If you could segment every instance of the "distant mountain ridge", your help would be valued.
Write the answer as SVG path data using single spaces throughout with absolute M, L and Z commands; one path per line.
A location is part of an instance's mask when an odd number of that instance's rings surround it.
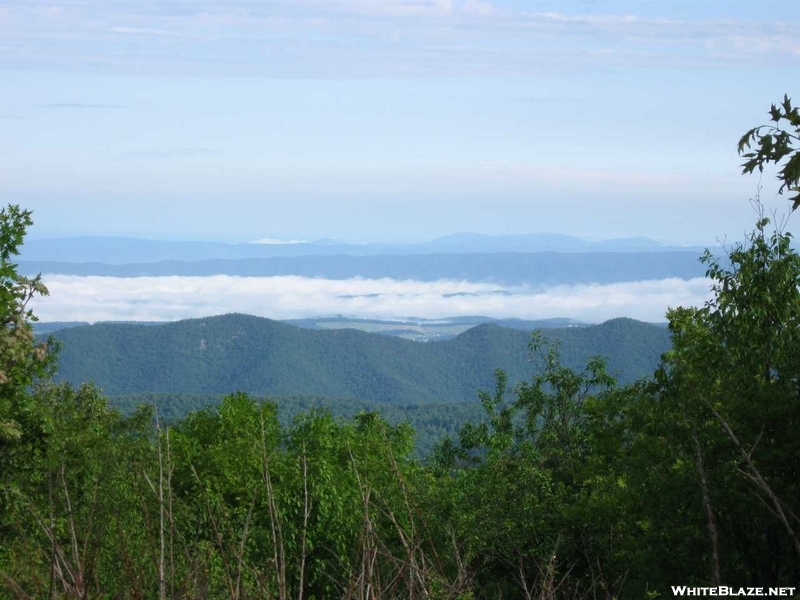
M 482 316 L 465 316 L 440 319 L 427 319 L 411 318 L 400 320 L 385 320 L 339 317 L 315 317 L 287 320 L 283 322 L 302 327 L 321 330 L 340 329 L 355 329 L 368 332 L 394 336 L 417 341 L 439 341 L 453 338 L 471 328 L 484 323 L 492 323 L 500 326 L 529 332 L 538 329 L 551 329 L 569 327 L 587 326 L 589 324 L 566 318 L 555 318 L 535 320 L 527 320 L 512 318 L 500 319 Z
M 416 246 L 437 252 L 572 252 L 609 251 L 613 252 L 630 251 L 667 251 L 686 248 L 666 245 L 646 237 L 636 237 L 612 239 L 599 241 L 589 241 L 573 236 L 550 233 L 506 235 L 493 235 L 466 232 L 449 235 Z
M 594 242 L 559 234 L 495 235 L 471 233 L 459 233 L 425 242 L 401 244 L 379 243 L 356 244 L 325 240 L 310 242 L 275 244 L 152 240 L 126 237 L 92 236 L 28 240 L 22 248 L 21 257 L 22 261 L 37 261 L 118 264 L 169 261 L 197 261 L 217 259 L 230 260 L 252 258 L 347 255 L 352 256 L 367 256 L 381 254 L 409 255 L 414 254 L 511 252 L 520 253 L 551 251 L 564 252 L 634 252 L 689 251 L 699 254 L 703 248 L 665 245 L 650 239 L 641 237 L 614 239 Z
M 199 394 L 228 393 L 239 390 L 259 395 L 309 395 L 359 398 L 365 400 L 398 403 L 460 402 L 474 399 L 478 389 L 491 389 L 496 368 L 506 369 L 511 383 L 529 378 L 533 368 L 528 356 L 529 332 L 485 324 L 473 328 L 449 341 L 422 343 L 346 329 L 324 331 L 305 329 L 259 317 L 236 314 L 181 321 L 162 325 L 108 324 L 75 327 L 55 332 L 54 336 L 62 342 L 57 379 L 76 383 L 91 379 L 111 395 L 146 393 L 176 393 Z M 628 319 L 616 319 L 600 325 L 549 330 L 548 334 L 560 340 L 564 363 L 580 369 L 591 355 L 607 356 L 610 370 L 626 382 L 652 373 L 662 353 L 669 348 L 669 333 L 665 328 Z
M 704 276 L 705 269 L 698 260 L 698 253 L 684 251 L 665 251 L 661 252 L 588 252 L 486 253 L 472 254 L 460 253 L 359 256 L 311 256 L 205 260 L 190 262 L 178 261 L 144 262 L 125 264 L 35 261 L 20 260 L 19 271 L 30 275 L 41 273 L 86 276 L 130 277 L 157 276 L 194 276 L 227 275 L 259 277 L 292 275 L 342 280 L 356 277 L 430 281 L 446 279 L 514 285 L 545 285 L 591 283 L 611 283 L 674 278 L 687 279 Z
M 400 320 L 387 320 L 358 318 L 339 315 L 331 317 L 310 317 L 285 320 L 281 322 L 300 327 L 320 330 L 343 329 L 353 329 L 423 341 L 447 339 L 452 338 L 470 328 L 485 323 L 494 323 L 501 326 L 530 332 L 536 329 L 547 329 L 582 326 L 589 324 L 566 318 L 554 318 L 534 320 L 528 320 L 513 318 L 504 318 L 500 319 L 483 316 L 462 316 L 434 319 L 417 318 L 413 317 Z M 35 334 L 43 335 L 67 328 L 92 325 L 83 321 L 69 321 L 61 322 L 52 322 L 37 322 L 33 324 Z M 116 323 L 123 323 L 141 325 L 161 325 L 169 322 L 117 321 Z M 101 321 L 96 324 L 115 323 L 111 321 Z

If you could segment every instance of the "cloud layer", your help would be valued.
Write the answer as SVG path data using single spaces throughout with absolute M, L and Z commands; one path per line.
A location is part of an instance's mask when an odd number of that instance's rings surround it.
M 222 275 L 209 277 L 151 277 L 129 278 L 45 275 L 51 296 L 34 300 L 33 309 L 42 321 L 80 321 L 125 320 L 156 321 L 202 317 L 234 312 L 240 312 L 277 319 L 343 314 L 365 318 L 441 317 L 471 315 L 531 319 L 566 317 L 592 322 L 623 316 L 649 321 L 663 321 L 667 307 L 700 305 L 710 297 L 708 281 L 702 278 L 688 280 L 670 279 L 601 285 L 570 285 L 539 289 L 528 286 L 511 288 L 492 284 L 445 280 L 433 282 L 387 279 L 369 279 L 331 280 L 293 276 L 275 277 L 242 277 Z
M 227 72 L 235 59 L 237 71 L 304 76 L 524 72 L 533 69 L 601 65 L 694 65 L 784 62 L 798 64 L 800 46 L 793 31 L 795 12 L 788 5 L 775 16 L 765 7 L 756 19 L 704 15 L 702 10 L 689 17 L 663 2 L 661 15 L 633 14 L 619 8 L 604 14 L 585 14 L 585 3 L 565 2 L 558 10 L 532 12 L 506 2 L 478 0 L 309 0 L 278 1 L 266 4 L 245 0 L 223 3 L 211 0 L 190 3 L 65 2 L 57 6 L 42 0 L 27 2 L 12 1 L 0 7 L 0 67 L 5 60 L 43 66 L 78 65 L 134 72 L 155 68 L 182 73 L 188 70 Z

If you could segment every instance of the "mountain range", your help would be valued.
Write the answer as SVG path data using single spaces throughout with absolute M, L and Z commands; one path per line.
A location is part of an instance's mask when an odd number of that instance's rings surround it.
M 507 370 L 511 384 L 529 378 L 536 366 L 529 356 L 530 332 L 491 324 L 478 325 L 447 341 L 423 343 L 350 329 L 315 330 L 240 313 L 157 325 L 106 323 L 60 329 L 52 335 L 61 342 L 57 379 L 74 383 L 92 380 L 110 395 L 153 393 L 213 394 L 243 391 L 256 395 L 300 395 L 348 398 L 402 404 L 471 401 L 479 389 L 492 389 L 495 368 Z M 546 336 L 559 342 L 564 364 L 580 369 L 592 355 L 606 356 L 610 371 L 625 383 L 652 373 L 662 353 L 670 347 L 669 332 L 663 327 L 627 319 L 617 319 L 593 326 L 549 329 Z
M 331 317 L 311 317 L 281 321 L 299 327 L 322 330 L 341 329 L 351 329 L 421 341 L 449 339 L 475 326 L 486 323 L 493 323 L 501 326 L 530 332 L 537 329 L 547 329 L 586 326 L 586 323 L 567 318 L 556 318 L 533 320 L 527 320 L 512 318 L 497 319 L 484 316 L 460 316 L 436 319 L 410 318 L 399 320 L 386 320 L 355 318 L 339 315 Z M 92 325 L 85 321 L 61 321 L 43 322 L 39 321 L 32 324 L 36 335 L 46 335 L 62 329 Z M 123 323 L 142 325 L 161 325 L 166 321 L 99 321 L 104 324 Z
M 325 240 L 295 243 L 227 243 L 223 242 L 154 240 L 124 237 L 76 237 L 28 240 L 22 249 L 21 261 L 68 262 L 118 264 L 169 261 L 199 261 L 203 260 L 311 256 L 364 256 L 382 254 L 405 255 L 411 254 L 478 253 L 581 252 L 642 252 L 687 251 L 698 255 L 702 248 L 665 245 L 648 238 L 638 237 L 593 241 L 560 234 L 495 235 L 471 233 L 460 233 L 420 243 L 375 243 L 357 244 Z
M 593 283 L 611 283 L 672 278 L 689 279 L 703 276 L 706 270 L 698 261 L 698 253 L 686 251 L 663 251 L 659 252 L 566 252 L 451 254 L 386 255 L 364 256 L 308 256 L 202 260 L 190 262 L 174 260 L 120 264 L 59 261 L 19 261 L 20 272 L 30 275 L 41 273 L 83 276 L 127 277 L 160 276 L 200 276 L 223 275 L 261 277 L 290 275 L 341 280 L 359 277 L 371 279 L 384 278 L 421 281 L 460 280 L 475 282 L 490 282 L 508 285 L 547 285 Z

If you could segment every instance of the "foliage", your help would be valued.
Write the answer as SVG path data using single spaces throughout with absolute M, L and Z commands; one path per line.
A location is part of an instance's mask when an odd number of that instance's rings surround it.
M 46 374 L 47 356 L 47 344 L 35 342 L 31 322 L 36 319 L 27 306 L 29 301 L 36 295 L 46 295 L 47 291 L 39 276 L 32 278 L 20 276 L 11 258 L 18 255 L 27 229 L 32 223 L 31 212 L 22 210 L 19 206 L 10 205 L 0 210 L 0 319 L 2 323 L 0 330 L 0 448 L 11 441 L 20 439 L 24 430 L 24 422 L 27 417 L 26 391 L 36 378 Z
M 549 347 L 541 337 L 535 336 L 531 343 L 531 354 L 542 366 L 529 383 L 520 384 L 508 400 L 505 374 L 498 370 L 494 395 L 480 394 L 488 420 L 478 425 L 466 425 L 461 431 L 457 442 L 444 442 L 437 454 L 437 467 L 455 479 L 456 496 L 460 501 L 453 509 L 454 530 L 465 536 L 459 541 L 464 553 L 472 559 L 469 566 L 480 589 L 489 597 L 505 597 L 523 592 L 525 597 L 580 596 L 592 592 L 591 578 L 603 576 L 607 570 L 595 562 L 607 558 L 586 547 L 586 533 L 599 514 L 586 521 L 586 462 L 592 454 L 590 416 L 594 405 L 615 385 L 602 360 L 594 358 L 581 373 L 562 365 L 557 347 Z M 617 584 L 605 581 L 606 586 Z
M 32 386 L 49 375 L 53 356 L 46 342 L 36 342 L 31 324 L 35 317 L 27 305 L 34 296 L 48 294 L 39 277 L 27 278 L 18 274 L 16 264 L 12 262 L 23 242 L 26 230 L 32 224 L 31 213 L 13 204 L 0 210 L 0 317 L 2 324 L 0 331 L 0 538 L 7 532 L 8 522 L 5 517 L 9 507 L 9 494 L 16 479 L 37 468 L 39 464 L 30 462 L 31 455 L 41 450 L 44 439 L 52 429 L 53 423 L 47 414 L 40 410 L 32 392 Z
M 782 102 L 771 106 L 769 113 L 772 124 L 759 126 L 751 129 L 743 135 L 738 144 L 739 154 L 747 159 L 743 164 L 743 173 L 751 173 L 757 168 L 763 173 L 764 166 L 770 163 L 780 166 L 777 176 L 780 183 L 779 193 L 788 192 L 794 194 L 790 199 L 793 203 L 792 210 L 800 206 L 800 137 L 800 110 L 792 105 L 791 100 L 786 94 Z M 757 143 L 757 149 L 752 149 L 752 143 Z
M 106 323 L 57 331 L 53 336 L 61 342 L 58 379 L 76 384 L 89 379 L 113 396 L 142 393 L 199 394 L 225 394 L 237 389 L 256 396 L 316 396 L 354 398 L 363 401 L 410 405 L 468 401 L 474 398 L 476 390 L 491 387 L 495 368 L 505 369 L 512 384 L 525 379 L 529 373 L 526 347 L 531 333 L 486 324 L 474 328 L 449 341 L 421 343 L 351 330 L 315 331 L 248 315 L 227 315 L 151 326 Z M 561 340 L 564 363 L 578 370 L 592 354 L 607 356 L 610 370 L 626 384 L 655 370 L 660 354 L 669 348 L 669 334 L 666 328 L 629 319 L 616 319 L 600 325 L 552 330 L 547 335 Z
M 351 419 L 363 412 L 378 412 L 391 426 L 406 422 L 415 432 L 413 454 L 419 458 L 427 457 L 443 437 L 456 434 L 463 423 L 480 419 L 482 415 L 481 404 L 476 401 L 469 402 L 400 404 L 366 401 L 350 398 L 331 398 L 320 396 L 271 396 L 263 397 L 253 396 L 257 402 L 269 401 L 277 406 L 279 423 L 284 426 L 290 425 L 297 416 L 322 408 L 330 412 L 333 417 Z M 150 393 L 108 397 L 109 405 L 118 409 L 124 414 L 132 414 L 140 405 L 157 406 L 163 421 L 172 423 L 180 421 L 190 413 L 199 411 L 209 407 L 216 408 L 225 396 L 220 394 L 166 394 Z
M 791 247 L 792 235 L 777 229 L 769 230 L 769 219 L 761 218 L 746 242 L 731 248 L 726 265 L 707 254 L 703 257 L 715 296 L 703 308 L 674 310 L 669 314 L 674 347 L 666 357 L 659 378 L 659 396 L 672 399 L 673 416 L 664 423 L 684 423 L 670 438 L 685 447 L 686 463 L 693 463 L 703 486 L 707 541 L 718 564 L 709 566 L 724 578 L 748 574 L 751 580 L 791 578 L 800 553 L 795 527 L 783 513 L 796 514 L 800 507 L 793 461 L 800 451 L 795 431 L 800 422 L 798 345 L 800 328 L 800 257 Z M 758 547 L 764 548 L 763 553 L 753 552 Z

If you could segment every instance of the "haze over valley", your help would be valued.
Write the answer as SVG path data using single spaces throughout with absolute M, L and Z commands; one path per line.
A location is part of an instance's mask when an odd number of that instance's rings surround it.
M 380 244 L 235 244 L 150 241 L 121 238 L 74 238 L 32 241 L 23 249 L 19 269 L 28 275 L 44 274 L 52 294 L 35 302 L 43 321 L 100 321 L 109 320 L 166 321 L 238 312 L 278 319 L 335 316 L 384 319 L 435 318 L 482 315 L 494 318 L 542 319 L 567 318 L 594 323 L 619 316 L 649 321 L 662 321 L 668 306 L 701 304 L 709 294 L 697 248 L 668 247 L 646 239 L 588 242 L 566 236 L 544 235 L 516 236 L 459 236 L 427 243 L 392 246 Z

